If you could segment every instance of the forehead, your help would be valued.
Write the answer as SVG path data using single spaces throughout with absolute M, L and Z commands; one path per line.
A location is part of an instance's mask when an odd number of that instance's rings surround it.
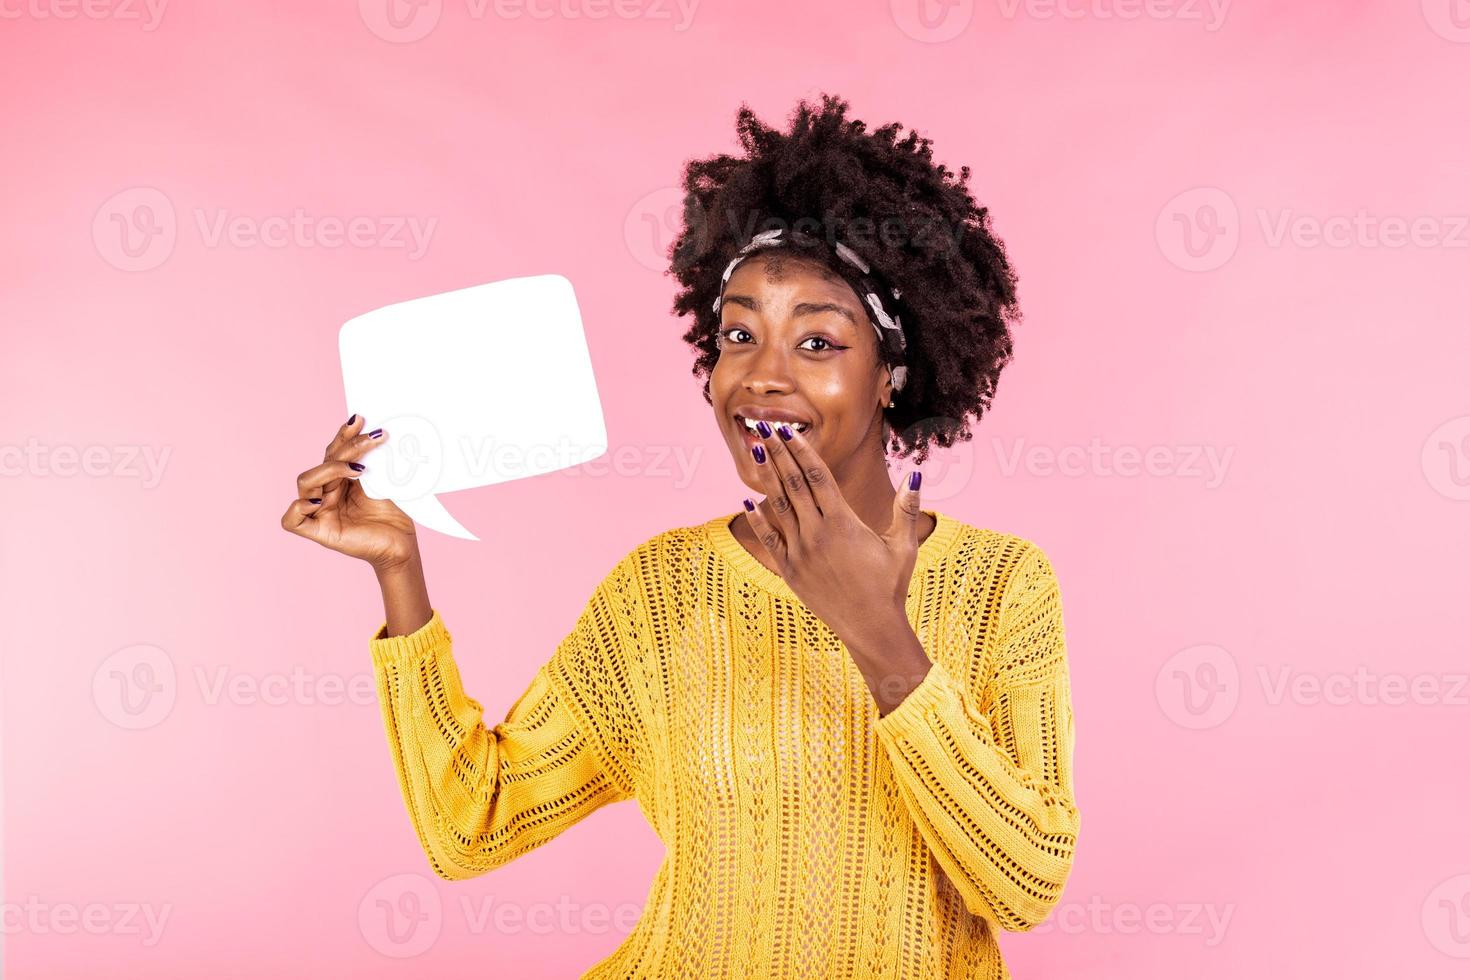
M 826 301 L 839 302 L 861 310 L 860 299 L 844 279 L 817 258 L 776 249 L 766 249 L 748 257 L 737 266 L 725 288 L 725 295 L 739 293 L 754 296 L 788 291 L 803 297 L 819 297 Z

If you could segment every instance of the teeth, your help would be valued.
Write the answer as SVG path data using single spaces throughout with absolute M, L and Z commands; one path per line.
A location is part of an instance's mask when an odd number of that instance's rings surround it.
M 786 424 L 790 424 L 796 431 L 805 432 L 809 429 L 809 424 L 802 422 L 791 422 Z M 748 418 L 742 419 L 747 428 L 758 433 L 755 420 Z M 773 429 L 780 425 L 780 422 L 769 423 Z

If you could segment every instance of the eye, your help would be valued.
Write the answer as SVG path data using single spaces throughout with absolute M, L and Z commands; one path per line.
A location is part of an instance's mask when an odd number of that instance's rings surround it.
M 717 340 L 721 346 L 728 341 L 728 335 L 735 332 L 750 334 L 745 328 L 737 326 L 723 329 L 717 335 Z
M 814 342 L 825 345 L 824 347 L 816 348 L 804 348 L 815 352 L 824 352 L 830 350 L 840 350 L 846 348 L 835 344 L 825 337 L 819 336 L 815 336 L 805 339 L 800 346 Z

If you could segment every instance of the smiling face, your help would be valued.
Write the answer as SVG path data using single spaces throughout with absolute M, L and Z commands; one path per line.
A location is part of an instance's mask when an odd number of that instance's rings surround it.
M 750 449 L 761 440 L 744 419 L 787 420 L 807 423 L 805 434 L 847 493 L 850 481 L 887 474 L 882 448 L 882 407 L 889 401 L 889 371 L 879 358 L 876 333 L 858 296 L 847 283 L 816 260 L 775 250 L 763 250 L 740 262 L 727 284 L 721 305 L 720 354 L 711 374 L 710 391 L 713 408 L 744 484 L 760 493 L 767 492 Z

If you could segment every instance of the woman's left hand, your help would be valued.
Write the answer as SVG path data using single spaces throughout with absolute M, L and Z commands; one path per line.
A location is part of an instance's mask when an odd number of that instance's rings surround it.
M 799 431 L 790 426 L 791 438 L 785 441 L 776 430 L 764 440 L 768 459 L 758 465 L 768 496 L 746 514 L 756 537 L 768 552 L 783 579 L 802 602 L 848 644 L 896 622 L 906 623 L 905 603 L 919 547 L 920 493 L 907 478 L 896 493 L 890 525 L 875 532 L 850 508 L 825 462 Z

